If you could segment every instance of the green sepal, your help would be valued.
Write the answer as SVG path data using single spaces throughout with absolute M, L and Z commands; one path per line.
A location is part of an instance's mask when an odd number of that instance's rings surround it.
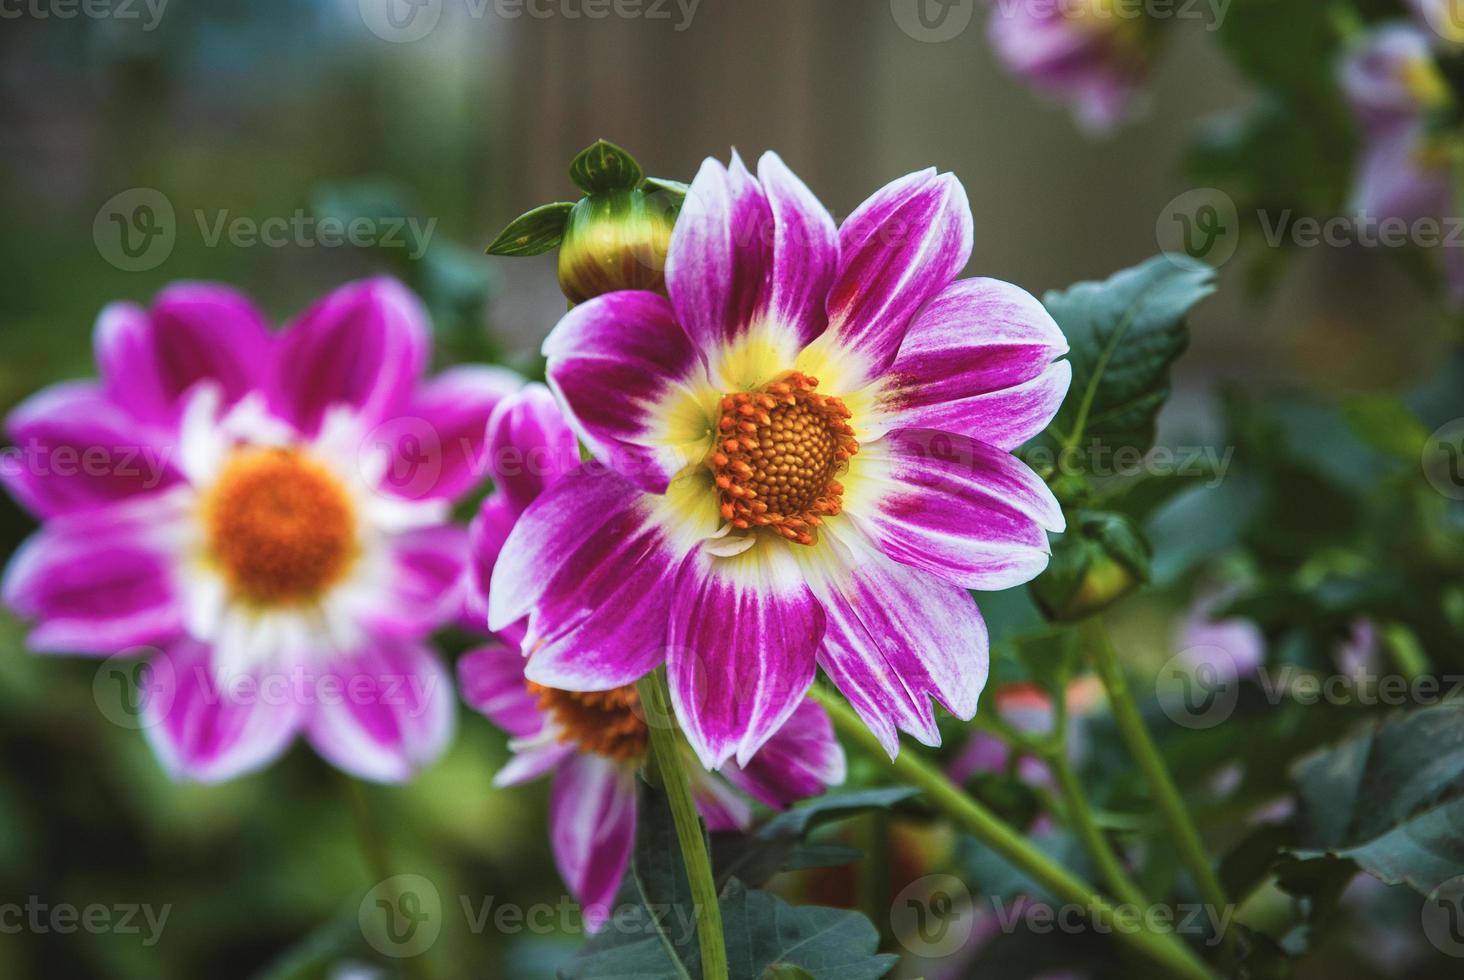
M 643 181 L 644 175 L 639 163 L 623 148 L 604 140 L 598 140 L 577 155 L 572 162 L 569 171 L 571 179 L 585 194 L 590 195 L 615 190 L 633 190 Z
M 550 251 L 561 243 L 570 212 L 575 205 L 571 202 L 556 202 L 538 207 L 514 219 L 485 250 L 490 255 L 521 257 L 536 256 Z

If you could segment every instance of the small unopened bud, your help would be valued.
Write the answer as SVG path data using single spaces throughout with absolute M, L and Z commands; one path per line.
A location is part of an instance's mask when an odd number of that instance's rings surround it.
M 1149 575 L 1149 548 L 1141 533 L 1127 518 L 1115 513 L 1084 511 L 1074 527 L 1056 541 L 1048 568 L 1030 584 L 1033 597 L 1050 620 L 1062 623 L 1074 622 L 1103 611 L 1144 584 Z
M 636 190 L 605 191 L 580 199 L 570 212 L 559 251 L 558 274 L 561 290 L 572 303 L 579 303 L 598 295 L 619 290 L 647 290 L 665 294 L 665 265 L 679 202 L 664 192 Z

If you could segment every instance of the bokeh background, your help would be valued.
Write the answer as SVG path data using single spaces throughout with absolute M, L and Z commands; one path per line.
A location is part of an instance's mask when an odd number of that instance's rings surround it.
M 394 29 L 377 0 L 180 0 L 118 3 L 99 18 L 48 0 L 5 4 L 0 46 L 0 410 L 50 382 L 92 374 L 90 332 L 99 308 L 116 298 L 144 302 L 169 280 L 220 279 L 243 287 L 280 321 L 338 282 L 386 269 L 404 277 L 430 302 L 445 359 L 501 359 L 532 373 L 539 343 L 562 309 L 551 258 L 500 261 L 480 253 L 506 221 L 531 205 L 574 196 L 564 170 L 573 153 L 600 136 L 621 143 L 655 175 L 689 180 L 703 156 L 776 148 L 839 216 L 888 179 L 931 164 L 959 174 L 969 192 L 978 235 L 969 273 L 1007 278 L 1036 293 L 1112 272 L 1158 252 L 1165 204 L 1190 188 L 1185 153 L 1193 134 L 1252 101 L 1200 21 L 1176 24 L 1140 119 L 1106 140 L 1082 136 L 1063 109 L 1036 98 L 993 60 L 979 10 L 957 37 L 937 42 L 905 30 L 887 0 L 703 0 L 655 8 L 665 16 L 574 18 L 575 0 L 538 3 L 542 16 L 491 0 L 391 1 L 435 22 Z M 435 977 L 542 977 L 579 940 L 572 933 L 509 936 L 467 929 L 456 896 L 557 904 L 562 893 L 548 855 L 540 790 L 494 791 L 490 778 L 504 757 L 502 737 L 464 711 L 455 750 L 408 789 L 359 791 L 303 748 L 269 771 L 222 787 L 175 786 L 161 774 L 139 733 L 107 721 L 94 699 L 95 662 L 27 655 L 21 625 L 0 617 L 0 901 L 171 906 L 162 940 L 115 933 L 0 932 L 0 977 L 228 978 L 329 976 L 342 959 L 370 960 L 355 922 L 360 893 L 372 884 L 361 836 L 383 841 L 392 866 L 430 876 L 448 904 L 447 926 L 432 955 Z M 1442 318 L 1403 266 L 1375 250 L 1322 248 L 1294 252 L 1267 292 L 1246 271 L 1264 244 L 1247 240 L 1222 271 L 1222 292 L 1199 312 L 1163 430 L 1175 439 L 1215 432 L 1215 393 L 1225 384 L 1335 396 L 1402 387 L 1423 376 L 1447 347 Z M 298 216 L 414 216 L 430 233 L 377 247 L 211 242 L 218 220 L 294 220 Z M 132 202 L 143 188 L 159 192 L 172 209 L 173 242 L 162 260 L 131 270 L 107 218 L 109 202 Z M 32 530 L 27 517 L 0 501 L 0 559 Z M 1152 608 L 1148 642 L 1162 659 L 1170 610 Z M 1357 968 L 1345 945 L 1315 969 Z

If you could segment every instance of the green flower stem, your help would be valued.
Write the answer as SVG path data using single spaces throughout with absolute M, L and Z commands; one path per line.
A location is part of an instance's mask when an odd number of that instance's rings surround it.
M 1083 621 L 1081 632 L 1107 693 L 1113 714 L 1130 752 L 1135 757 L 1178 848 L 1181 859 L 1191 874 L 1203 901 L 1219 913 L 1229 907 L 1230 903 L 1208 857 L 1202 840 L 1179 792 L 1142 718 L 1117 658 L 1117 653 L 1099 616 Z M 1228 947 L 1231 939 L 1227 934 L 1225 938 Z
M 1112 932 L 1113 936 L 1174 976 L 1198 980 L 1212 980 L 1214 974 L 1174 934 L 1149 931 L 1136 916 L 1121 914 L 1109 901 L 1034 846 L 1026 838 L 966 794 L 935 767 L 908 750 L 888 763 L 891 773 L 902 782 L 922 790 L 929 801 L 967 831 L 1059 899 L 1086 909 L 1095 921 Z M 856 744 L 871 758 L 888 760 L 888 755 L 870 730 L 838 696 L 815 687 L 810 694 L 826 710 L 840 734 L 849 742 Z
M 1099 872 L 1111 891 L 1119 900 L 1143 908 L 1151 904 L 1127 873 L 1096 822 L 1089 802 L 1070 762 L 1065 755 L 1059 754 L 1048 760 L 1064 797 L 1067 822 L 1096 864 Z
M 365 786 L 357 779 L 347 776 L 343 776 L 356 829 L 362 857 L 369 874 L 377 885 L 390 881 L 394 876 L 384 837 L 381 833 Z M 406 974 L 414 980 L 429 980 L 430 974 L 424 955 L 407 958 L 403 964 Z M 398 896 L 394 893 L 388 896 L 391 906 L 396 907 Z
M 671 722 L 673 715 L 663 667 L 640 679 L 637 688 L 647 720 L 653 759 L 668 797 L 693 899 L 704 980 L 728 980 L 728 962 L 717 890 L 706 840 L 693 798 L 689 776 L 684 766 L 683 737 Z

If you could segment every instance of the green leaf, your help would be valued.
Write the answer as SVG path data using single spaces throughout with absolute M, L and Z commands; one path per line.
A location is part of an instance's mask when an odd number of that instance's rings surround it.
M 1429 432 L 1412 412 L 1396 398 L 1379 396 L 1351 398 L 1342 405 L 1342 416 L 1348 428 L 1361 442 L 1378 451 L 1416 465 L 1423 453 Z
M 648 194 L 663 195 L 671 199 L 678 207 L 690 190 L 690 185 L 684 182 L 663 178 L 647 177 L 642 185 L 642 190 Z
M 643 180 L 643 172 L 637 161 L 623 148 L 604 140 L 599 140 L 579 153 L 570 164 L 570 176 L 576 185 L 588 195 L 613 190 L 634 190 Z
M 486 253 L 492 255 L 520 257 L 540 255 L 558 246 L 562 240 L 565 227 L 571 210 L 575 205 L 571 202 L 557 202 L 540 206 L 514 219 L 486 249 Z
M 797 966 L 786 964 L 776 964 L 764 972 L 764 980 L 815 980 L 814 975 Z
M 892 955 L 878 955 L 879 935 L 872 923 L 859 913 L 820 907 L 794 907 L 767 892 L 751 891 L 734 878 L 724 890 L 721 904 L 729 958 L 730 980 L 755 980 L 769 975 L 769 970 L 796 967 L 815 977 L 836 977 L 840 980 L 877 980 L 890 972 L 898 960 Z M 786 972 L 772 976 L 790 976 Z
M 1154 443 L 1156 416 L 1170 394 L 1169 368 L 1189 344 L 1184 319 L 1194 305 L 1214 291 L 1214 271 L 1209 265 L 1183 255 L 1163 255 L 1121 272 L 1102 282 L 1085 282 L 1045 296 L 1044 303 L 1062 329 L 1071 345 L 1072 386 L 1053 426 L 1069 445 L 1084 446 L 1084 440 L 1098 441 L 1105 452 L 1146 452 Z
M 1372 726 L 1350 740 L 1302 761 L 1292 772 L 1302 804 L 1303 831 L 1297 857 L 1317 858 L 1329 855 L 1353 861 L 1369 874 L 1389 884 L 1406 884 L 1425 895 L 1464 873 L 1464 704 L 1449 703 L 1418 710 Z
M 1061 622 L 1075 621 L 1099 611 L 1126 595 L 1150 578 L 1150 548 L 1142 532 L 1125 516 L 1113 512 L 1084 510 L 1077 514 L 1067 532 L 1055 541 L 1049 567 L 1030 584 L 1031 596 L 1048 617 Z

